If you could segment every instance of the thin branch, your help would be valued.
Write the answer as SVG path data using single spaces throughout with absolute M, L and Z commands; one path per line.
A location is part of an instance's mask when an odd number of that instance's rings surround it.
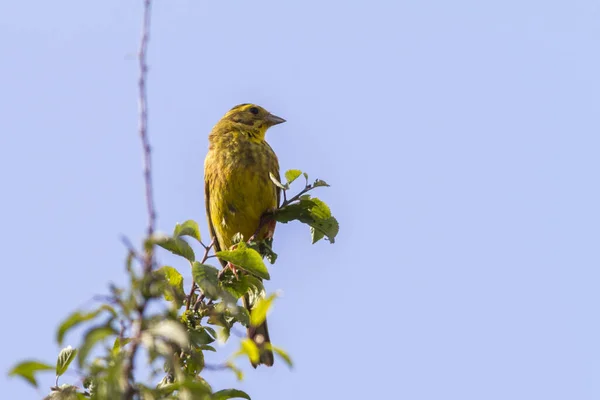
M 122 242 L 134 258 L 143 264 L 145 261 L 145 259 L 139 255 L 135 248 L 131 242 L 125 235 L 121 236 L 121 240 Z
M 290 199 L 289 200 L 285 200 L 278 209 L 280 209 L 294 202 L 299 200 L 301 196 L 314 189 L 315 189 L 315 186 L 310 185 L 312 184 L 307 184 L 303 190 L 301 191 L 296 195 Z
M 193 306 L 194 311 L 198 311 L 200 305 L 205 298 L 205 297 L 204 293 L 203 293 L 199 295 Z
M 289 200 L 285 200 L 285 190 L 283 191 L 284 195 L 284 201 L 277 209 L 269 211 L 263 213 L 260 219 L 259 224 L 257 228 L 253 234 L 247 242 L 251 242 L 256 240 L 258 236 L 262 229 L 274 219 L 274 214 L 278 211 L 294 202 L 299 200 L 301 196 L 315 188 L 311 185 L 307 184 L 303 190 Z
M 142 143 L 144 155 L 144 177 L 148 218 L 147 235 L 149 239 L 152 236 L 155 228 L 156 216 L 153 193 L 152 176 L 151 148 L 148 136 L 148 112 L 147 91 L 146 86 L 148 69 L 147 60 L 147 52 L 150 34 L 151 0 L 144 0 L 144 10 L 141 42 L 138 56 L 140 73 L 138 81 L 139 93 L 139 132 Z M 146 270 L 152 266 L 145 265 Z
M 195 280 L 192 280 L 192 284 L 189 292 L 186 298 L 186 311 L 189 310 L 191 304 L 191 300 L 197 286 Z
M 148 241 L 154 235 L 156 216 L 153 193 L 152 177 L 151 149 L 148 134 L 148 113 L 146 84 L 148 68 L 147 63 L 147 52 L 150 35 L 151 7 L 151 0 L 143 0 L 143 17 L 141 38 L 138 56 L 139 66 L 139 77 L 138 81 L 139 97 L 139 132 L 143 149 L 143 156 L 145 191 L 146 203 L 148 216 L 147 235 Z M 148 298 L 144 298 L 138 307 L 137 312 L 138 316 L 135 326 L 132 343 L 123 371 L 127 386 L 124 399 L 133 399 L 137 390 L 134 386 L 134 378 L 133 373 L 135 368 L 134 364 L 143 329 L 144 313 L 148 303 Z M 150 274 L 154 263 L 154 244 L 146 246 L 146 252 L 143 261 L 143 271 L 145 275 Z
M 191 300 L 193 296 L 196 286 L 197 286 L 195 281 L 192 281 L 192 285 L 189 293 L 186 300 L 186 311 L 190 309 L 191 305 Z M 205 246 L 205 251 L 202 259 L 200 262 L 201 264 L 205 263 L 209 256 L 210 249 L 212 248 L 215 242 L 215 241 L 214 237 L 213 239 L 210 244 L 211 245 Z M 204 298 L 204 295 L 201 295 L 202 298 Z M 198 303 L 197 301 L 196 304 Z
M 231 369 L 231 367 L 226 363 L 223 363 L 219 364 L 206 364 L 204 365 L 204 369 L 212 371 L 219 371 L 227 369 Z

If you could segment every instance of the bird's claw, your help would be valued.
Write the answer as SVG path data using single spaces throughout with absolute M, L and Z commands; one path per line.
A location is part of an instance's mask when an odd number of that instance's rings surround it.
M 239 280 L 239 277 L 237 271 L 237 267 L 230 262 L 228 262 L 226 266 L 218 273 L 218 279 L 220 280 L 225 271 L 230 270 L 233 274 L 235 276 L 236 280 Z

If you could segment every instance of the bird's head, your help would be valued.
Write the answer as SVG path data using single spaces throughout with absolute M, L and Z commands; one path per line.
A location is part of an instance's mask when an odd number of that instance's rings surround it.
M 241 104 L 232 108 L 221 120 L 228 123 L 227 124 L 249 135 L 251 138 L 259 140 L 264 140 L 267 129 L 275 125 L 285 122 L 285 119 L 281 118 L 270 113 L 263 108 L 254 104 Z

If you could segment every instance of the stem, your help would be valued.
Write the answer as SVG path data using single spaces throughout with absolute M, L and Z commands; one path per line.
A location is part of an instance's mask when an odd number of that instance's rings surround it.
M 148 136 L 148 119 L 147 94 L 146 85 L 148 68 L 147 63 L 147 49 L 149 40 L 150 28 L 151 6 L 151 0 L 144 0 L 144 11 L 141 43 L 138 57 L 139 61 L 140 76 L 138 81 L 139 93 L 139 131 L 142 143 L 144 156 L 144 176 L 148 217 L 147 235 L 149 239 L 154 233 L 156 218 L 156 213 L 154 204 L 152 176 L 151 148 Z
M 272 211 L 267 211 L 262 215 L 258 226 L 254 233 L 250 238 L 248 242 L 254 241 L 257 237 L 263 227 L 273 220 L 273 217 L 276 212 L 281 209 L 300 199 L 301 196 L 316 188 L 308 183 L 303 190 L 293 197 L 288 200 L 285 199 L 285 190 L 284 193 L 284 201 L 276 210 Z
M 186 300 L 186 311 L 190 310 L 191 305 L 191 301 L 196 287 L 197 286 L 195 281 L 192 281 L 192 285 L 189 293 Z M 205 246 L 205 251 L 202 260 L 199 262 L 202 264 L 206 262 L 206 261 L 209 257 L 209 253 L 215 242 L 215 241 L 214 237 L 209 246 Z M 204 298 L 204 296 L 202 293 L 201 297 Z M 198 301 L 196 301 L 197 305 Z
M 278 209 L 280 209 L 294 202 L 299 200 L 301 196 L 314 189 L 316 188 L 309 184 L 308 183 L 302 191 L 301 191 L 296 195 L 290 199 L 289 200 L 285 200 Z
M 147 234 L 148 241 L 152 238 L 155 229 L 156 215 L 153 193 L 152 176 L 151 149 L 148 136 L 148 114 L 146 85 L 148 68 L 147 63 L 147 52 L 150 34 L 151 8 L 151 0 L 144 0 L 142 32 L 138 56 L 139 64 L 138 94 L 139 108 L 139 134 L 141 139 L 143 150 L 145 193 L 148 217 Z M 144 313 L 149 299 L 144 297 L 137 309 L 137 316 L 131 348 L 128 353 L 123 372 L 127 386 L 124 395 L 124 399 L 133 399 L 137 390 L 134 386 L 135 357 L 140 343 L 143 330 Z M 146 276 L 151 273 L 154 262 L 154 244 L 151 243 L 147 248 L 143 261 L 143 271 Z

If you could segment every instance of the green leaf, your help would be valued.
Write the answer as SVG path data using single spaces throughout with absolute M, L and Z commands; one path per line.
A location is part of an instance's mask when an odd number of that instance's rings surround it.
M 75 357 L 77 353 L 77 349 L 68 346 L 60 351 L 57 359 L 56 370 L 56 376 L 60 376 L 64 374 L 68 368 L 68 367 Z
M 199 378 L 189 378 L 182 381 L 178 381 L 171 383 L 161 384 L 159 388 L 162 394 L 169 394 L 177 390 L 181 392 L 189 391 L 187 396 L 179 396 L 175 398 L 180 398 L 205 399 L 204 395 L 210 394 L 212 391 L 212 389 L 208 383 L 202 378 L 198 377 Z M 191 394 L 192 396 L 188 396 Z M 196 397 L 201 396 L 203 397 Z
M 310 228 L 312 243 L 313 244 L 317 243 L 319 240 L 323 239 L 325 235 L 321 230 L 317 230 L 313 227 L 311 226 Z
M 266 280 L 270 279 L 268 271 L 259 253 L 255 250 L 247 247 L 241 242 L 235 250 L 230 250 L 220 251 L 216 253 L 216 256 L 222 260 L 230 262 L 236 266 L 261 278 Z
M 87 399 L 83 394 L 78 392 L 79 388 L 75 386 L 67 384 L 64 384 L 57 388 L 53 387 L 49 395 L 44 398 L 44 400 L 70 400 Z
M 218 333 L 217 338 L 218 342 L 222 344 L 226 343 L 230 336 L 230 332 L 231 326 L 224 320 L 226 319 L 220 313 L 218 317 L 212 316 L 209 318 L 208 323 L 215 325 L 219 325 L 220 327 L 217 332 Z
M 311 232 L 314 243 L 326 236 L 331 243 L 335 243 L 335 237 L 339 231 L 339 225 L 336 219 L 332 216 L 329 208 L 324 202 L 317 198 L 310 199 L 301 199 L 298 203 L 294 203 L 280 209 L 273 215 L 278 222 L 287 223 L 295 219 L 308 225 L 312 228 Z
M 162 320 L 147 330 L 154 337 L 158 337 L 167 340 L 176 344 L 181 348 L 185 348 L 189 346 L 189 338 L 188 333 L 184 326 L 180 323 L 176 321 L 172 320 Z
M 219 283 L 222 289 L 226 291 L 230 294 L 236 299 L 238 299 L 245 295 L 250 287 L 248 280 L 248 275 L 241 275 L 238 280 L 233 276 L 229 279 L 225 281 L 221 280 Z
M 37 387 L 37 382 L 35 378 L 35 374 L 40 371 L 50 371 L 54 369 L 53 367 L 47 364 L 41 362 L 35 361 L 25 361 L 16 365 L 13 369 L 9 371 L 9 376 L 19 376 L 23 378 L 29 382 L 33 386 Z
M 180 224 L 176 224 L 173 235 L 175 237 L 185 236 L 189 236 L 195 238 L 199 242 L 201 242 L 201 237 L 199 228 L 197 223 L 193 220 L 188 220 Z
M 160 273 L 163 273 L 166 280 L 170 286 L 175 292 L 175 298 L 170 290 L 165 290 L 164 295 L 165 299 L 169 301 L 174 301 L 179 300 L 185 298 L 185 294 L 183 288 L 183 278 L 181 274 L 174 268 L 169 266 L 164 266 L 156 271 Z
M 90 351 L 94 348 L 96 344 L 102 341 L 108 337 L 116 334 L 115 330 L 110 326 L 106 325 L 102 325 L 90 329 L 86 332 L 84 336 L 83 343 L 80 348 L 77 359 L 79 368 L 82 368 Z
M 212 266 L 193 261 L 192 268 L 192 275 L 195 281 L 206 297 L 210 299 L 216 299 L 220 297 L 220 294 L 218 278 L 218 269 Z
M 216 338 L 212 336 L 208 333 L 204 327 L 199 327 L 199 329 L 190 331 L 189 333 L 191 341 L 197 346 L 207 345 L 214 342 Z
M 238 232 L 234 234 L 232 238 L 232 244 L 237 244 L 241 242 L 245 242 L 244 239 L 243 235 L 239 232 Z
M 96 310 L 86 313 L 78 311 L 75 312 L 70 315 L 62 322 L 57 331 L 57 337 L 56 339 L 59 345 L 63 345 L 62 344 L 64 337 L 69 330 L 82 323 L 91 320 L 95 318 L 99 315 L 104 311 L 108 311 L 114 316 L 116 316 L 116 313 L 113 308 L 107 305 L 103 305 Z
M 260 255 L 268 260 L 272 264 L 274 264 L 278 256 L 272 249 L 273 237 L 265 239 L 258 242 L 259 243 L 253 242 L 248 243 L 249 247 L 253 248 L 258 251 Z
M 186 375 L 191 376 L 197 376 L 204 368 L 205 364 L 205 360 L 203 351 L 197 348 L 191 348 L 189 353 L 187 355 L 185 365 L 184 367 Z
M 262 280 L 256 277 L 248 275 L 248 282 L 250 286 L 248 291 L 247 297 L 248 305 L 252 308 L 255 303 L 260 299 L 266 297 L 266 294 Z
M 253 326 L 259 326 L 265 321 L 267 313 L 269 310 L 274 300 L 278 296 L 274 293 L 265 298 L 261 298 L 253 305 L 250 317 L 250 324 Z
M 247 276 L 248 280 L 249 288 L 249 293 L 250 293 L 257 298 L 261 298 L 265 296 L 265 290 L 264 285 L 262 280 L 253 276 Z
M 113 356 L 115 356 L 120 353 L 122 348 L 128 344 L 131 340 L 131 338 L 121 338 L 117 337 L 114 342 L 113 347 L 111 352 Z
M 212 396 L 211 400 L 225 400 L 235 398 L 241 398 L 249 400 L 251 400 L 250 396 L 246 393 L 240 390 L 234 389 L 226 389 L 215 392 Z
M 285 172 L 285 179 L 286 177 L 288 187 L 294 181 L 301 175 L 302 175 L 302 171 L 295 169 L 291 169 Z
M 225 364 L 225 366 L 233 371 L 238 381 L 242 381 L 244 376 L 243 373 L 243 371 L 236 366 L 236 365 L 231 362 L 229 362 Z
M 312 187 L 313 186 L 314 188 L 319 187 L 328 187 L 331 186 L 324 181 L 319 179 L 318 179 L 313 183 Z
M 285 190 L 289 189 L 289 185 L 283 185 L 275 175 L 270 172 L 269 174 L 270 178 L 274 184 L 278 187 L 283 190 Z
M 258 364 L 260 356 L 260 351 L 255 343 L 250 338 L 246 338 L 241 340 L 240 344 L 240 348 L 236 355 L 247 355 L 250 360 L 253 364 Z
M 293 363 L 290 357 L 287 352 L 286 352 L 282 349 L 278 347 L 271 345 L 270 347 L 273 352 L 282 358 L 289 368 L 293 368 Z
M 324 220 L 317 220 L 310 223 L 312 236 L 312 242 L 313 244 L 325 236 L 327 236 L 328 240 L 333 244 L 336 236 L 339 231 L 339 225 L 337 221 L 333 216 L 329 218 Z
M 310 212 L 312 216 L 316 219 L 329 219 L 332 215 L 330 209 L 323 201 L 317 198 L 312 198 L 311 200 L 314 205 L 310 208 Z
M 159 246 L 175 254 L 185 258 L 191 262 L 195 261 L 195 255 L 193 250 L 189 244 L 186 241 L 179 237 L 169 237 L 165 235 L 155 235 L 153 238 L 154 243 Z
M 243 325 L 247 327 L 250 325 L 250 314 L 246 308 L 241 306 L 236 305 L 235 309 L 235 313 L 233 314 L 234 318 L 238 321 Z
M 312 221 L 312 217 L 310 214 L 310 209 L 316 205 L 311 199 L 301 199 L 298 203 L 294 203 L 286 206 L 277 210 L 274 214 L 274 218 L 279 222 L 283 223 L 287 223 L 293 220 L 298 220 L 305 223 Z
M 217 338 L 217 332 L 212 328 L 208 326 L 204 326 L 203 328 L 209 333 L 210 333 L 212 337 Z
M 222 289 L 227 292 L 236 300 L 248 293 L 257 297 L 263 297 L 264 293 L 264 286 L 261 279 L 249 274 L 238 274 L 238 280 L 232 274 L 227 271 L 223 276 L 229 279 L 224 281 L 222 276 L 219 283 Z
M 126 259 L 126 271 L 128 271 L 131 275 L 133 272 L 133 262 L 135 258 L 136 253 L 132 250 L 129 250 Z

